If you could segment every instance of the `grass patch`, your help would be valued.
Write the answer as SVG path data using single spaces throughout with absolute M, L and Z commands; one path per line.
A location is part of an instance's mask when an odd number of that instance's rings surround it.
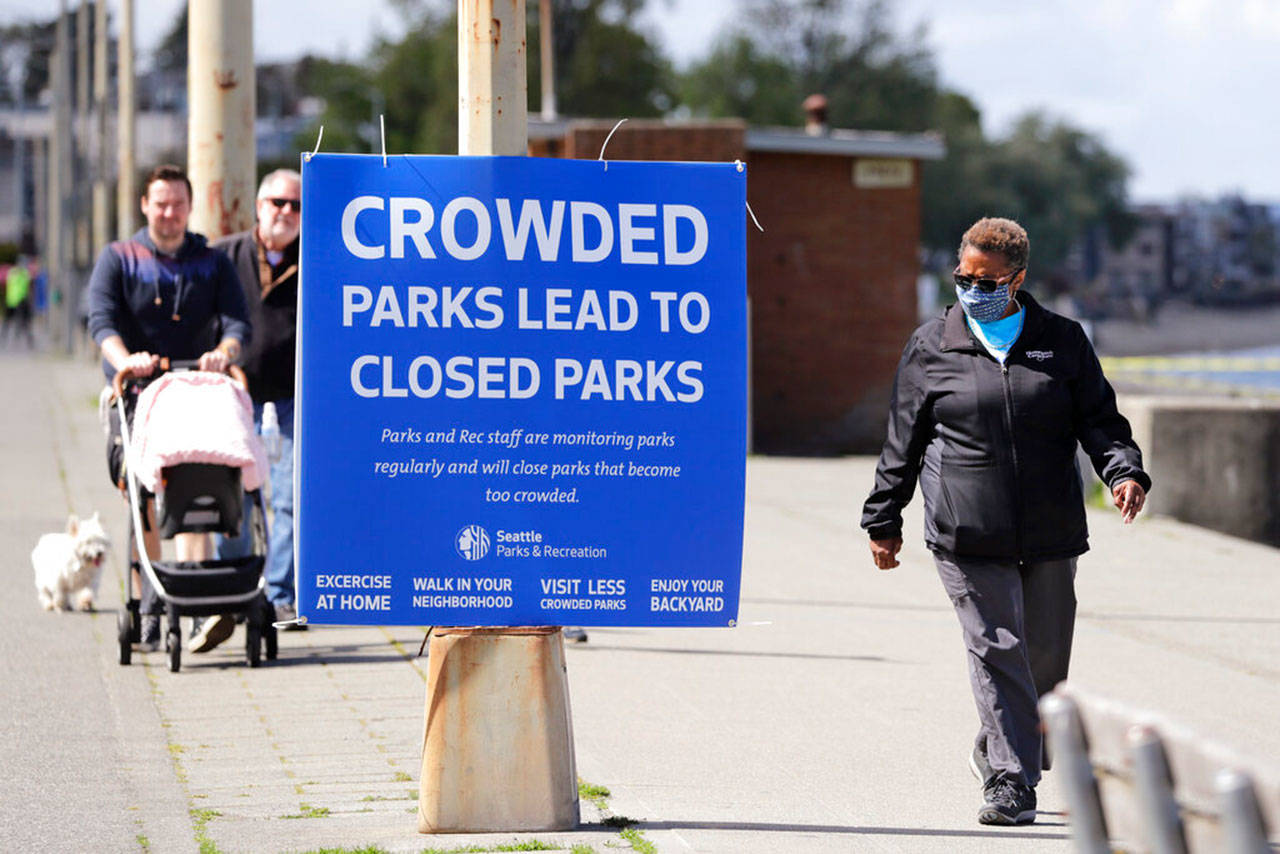
M 393 782 L 408 782 L 412 781 L 411 775 L 403 771 L 397 771 L 393 776 Z
M 584 844 L 574 844 L 570 850 L 570 854 L 598 854 L 592 846 Z
M 300 803 L 300 813 L 282 816 L 282 818 L 291 819 L 323 818 L 330 816 L 330 809 L 327 807 L 316 807 L 306 803 Z
M 474 845 L 449 848 L 425 848 L 419 854 L 494 854 L 498 852 L 523 852 L 561 850 L 564 846 L 535 839 L 520 842 L 501 844 L 489 847 L 485 847 Z
M 142 834 L 137 834 L 136 839 L 140 849 L 145 854 L 151 851 L 151 846 L 149 838 Z
M 346 847 L 336 848 L 330 847 L 309 850 L 304 854 L 389 854 L 386 849 L 372 845 L 367 847 L 351 848 Z
M 604 786 L 590 783 L 579 777 L 578 782 L 578 791 L 580 799 L 588 801 L 598 809 L 604 811 L 607 807 L 607 800 L 611 795 L 610 790 Z
M 644 837 L 642 833 L 634 828 L 627 828 L 621 832 L 621 836 L 630 843 L 633 850 L 642 854 L 657 854 L 657 849 L 651 841 Z
M 197 809 L 193 808 L 189 811 L 195 831 L 195 841 L 198 843 L 200 854 L 221 854 L 221 850 L 208 834 L 207 826 L 210 820 L 221 815 L 219 811 L 211 809 Z

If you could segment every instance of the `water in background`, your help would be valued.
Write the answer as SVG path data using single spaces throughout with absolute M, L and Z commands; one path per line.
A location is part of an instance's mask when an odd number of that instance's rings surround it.
M 1152 357 L 1125 357 L 1103 358 L 1103 364 L 1108 376 L 1124 386 L 1148 388 L 1154 391 L 1168 391 L 1198 393 L 1212 393 L 1280 398 L 1280 344 L 1237 351 L 1202 353 Z

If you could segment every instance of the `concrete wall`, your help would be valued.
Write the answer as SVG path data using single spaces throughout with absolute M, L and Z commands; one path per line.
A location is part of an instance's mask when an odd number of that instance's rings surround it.
M 1280 401 L 1224 398 L 1187 398 L 1123 395 L 1119 399 L 1120 410 L 1128 417 L 1154 483 L 1147 510 L 1225 533 L 1280 546 Z

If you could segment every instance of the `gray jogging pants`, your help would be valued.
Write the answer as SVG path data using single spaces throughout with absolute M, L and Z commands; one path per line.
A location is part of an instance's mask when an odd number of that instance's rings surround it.
M 1067 677 L 1076 608 L 1074 581 L 1076 558 L 1028 563 L 959 557 L 934 553 L 935 562 L 943 584 L 958 614 L 968 655 L 969 673 L 980 724 L 975 744 L 986 755 L 993 771 L 1002 772 L 1029 786 L 1036 786 L 1047 764 L 1037 707 L 1038 698 Z

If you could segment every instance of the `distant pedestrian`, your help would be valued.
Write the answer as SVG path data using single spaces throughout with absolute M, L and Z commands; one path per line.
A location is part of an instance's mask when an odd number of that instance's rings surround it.
M 25 337 L 27 349 L 34 349 L 34 340 L 32 332 L 32 306 L 31 275 L 26 265 L 26 259 L 20 256 L 15 263 L 9 268 L 5 277 L 5 301 L 6 313 L 4 323 L 4 336 L 6 344 L 11 344 L 17 336 Z
M 862 517 L 877 568 L 896 568 L 902 543 L 902 515 L 919 479 L 925 503 L 925 540 L 960 619 L 980 726 L 968 764 L 983 785 L 984 804 L 977 817 L 983 824 L 1024 824 L 1035 820 L 1035 788 L 1048 761 L 1039 727 L 1037 699 L 1067 677 L 1075 614 L 1074 580 L 1077 557 L 1089 548 L 1081 480 L 1076 461 L 1077 441 L 1085 450 L 1127 524 L 1141 511 L 1150 483 L 1126 419 L 1117 412 L 1115 396 L 1079 323 L 1048 311 L 1021 288 L 1026 278 L 1030 242 L 1022 226 L 1008 219 L 985 218 L 964 234 L 954 275 L 958 304 L 917 329 L 903 350 L 890 405 L 888 433 Z
M 267 594 L 279 622 L 296 619 L 294 564 L 293 468 L 294 394 L 301 196 L 301 177 L 295 170 L 281 169 L 264 176 L 257 194 L 255 227 L 222 239 L 213 245 L 227 254 L 235 266 L 247 304 L 254 335 L 245 351 L 243 365 L 254 404 L 255 424 L 266 441 L 271 458 L 270 499 L 273 513 L 265 567 Z M 238 539 L 221 538 L 217 544 L 219 558 L 237 557 L 250 553 L 248 526 Z M 306 628 L 294 622 L 289 628 Z

